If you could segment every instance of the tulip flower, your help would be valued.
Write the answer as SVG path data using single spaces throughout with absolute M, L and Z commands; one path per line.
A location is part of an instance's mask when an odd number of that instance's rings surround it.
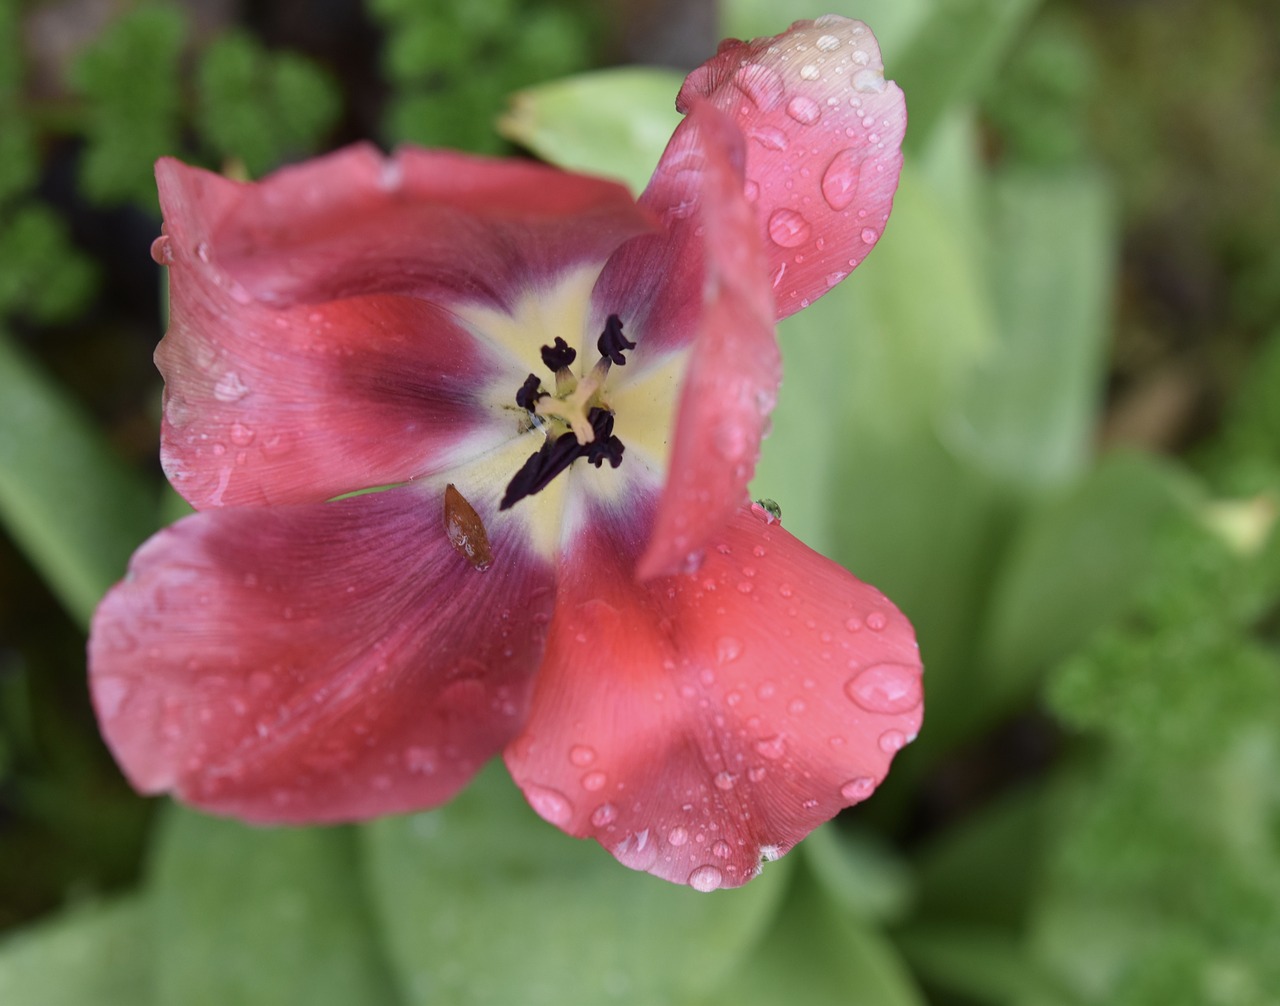
M 746 493 L 781 375 L 774 324 L 835 286 L 869 252 L 886 224 L 901 162 L 905 109 L 866 26 L 832 15 L 752 43 L 730 42 L 685 81 L 677 106 L 687 113 L 638 201 L 618 184 L 529 163 L 407 147 L 387 156 L 361 144 L 245 184 L 166 159 L 156 169 L 165 224 L 152 255 L 170 271 L 171 322 L 155 356 L 165 381 L 161 458 L 169 479 L 197 512 L 146 541 L 96 612 L 89 645 L 91 690 L 106 740 L 134 787 L 254 822 L 339 822 L 439 806 L 497 753 L 540 816 L 572 835 L 595 838 L 624 864 L 703 891 L 744 883 L 818 824 L 869 795 L 922 722 L 920 663 L 911 625 L 883 595 L 793 537 Z

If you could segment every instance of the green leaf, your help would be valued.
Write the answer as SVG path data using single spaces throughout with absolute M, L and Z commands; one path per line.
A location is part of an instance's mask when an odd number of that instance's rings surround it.
M 967 376 L 954 428 L 958 446 L 1000 477 L 1031 488 L 1062 483 L 1081 473 L 1089 460 L 1103 376 L 1115 248 L 1114 215 L 1106 184 L 1090 173 L 1037 173 L 1022 171 L 998 175 L 990 189 L 989 273 L 998 320 L 997 337 Z
M 673 105 L 684 75 L 670 70 L 630 67 L 587 73 L 522 90 L 512 97 L 510 111 L 498 122 L 499 133 L 549 161 L 571 170 L 617 178 L 627 183 L 635 194 L 642 191 L 681 117 Z
M 986 690 L 1011 697 L 1027 690 L 1038 676 L 1075 651 L 1125 609 L 1152 573 L 1165 523 L 1183 510 L 1191 497 L 1191 486 L 1183 474 L 1170 466 L 1141 454 L 1118 454 L 1109 457 L 1077 485 L 1032 510 L 1011 541 L 991 599 L 982 676 Z
M 936 0 L 906 50 L 886 63 L 890 74 L 906 93 L 910 119 L 905 145 L 914 152 L 925 148 L 934 130 L 951 109 L 974 101 L 997 76 L 1012 43 L 1039 4 L 1039 0 Z
M 23 352 L 0 331 L 0 520 L 68 609 L 84 625 L 104 591 L 123 574 L 129 554 L 155 528 L 154 505 L 142 482 L 119 462 L 88 419 Z
M 154 951 L 148 903 L 137 896 L 112 902 L 80 906 L 5 937 L 0 943 L 0 1002 L 22 1006 L 143 1006 L 164 1001 L 155 997 L 151 973 Z
M 1037 997 L 1036 1002 L 1043 1002 L 1049 983 L 1031 957 L 1021 933 L 1005 930 L 967 926 L 962 928 L 943 928 L 914 930 L 900 937 L 900 944 L 907 959 L 929 984 L 959 994 L 965 1002 L 972 1000 L 994 1003 L 1026 1002 L 1029 997 Z
M 347 829 L 255 829 L 235 822 L 205 817 L 175 806 L 171 808 L 162 828 L 150 882 L 156 922 L 155 943 L 158 1001 L 186 1006 L 257 1006 L 388 1004 L 397 1002 L 376 941 L 375 928 L 364 898 L 353 832 Z
M 203 53 L 198 73 L 199 91 L 198 125 L 203 135 L 221 158 L 242 160 L 252 175 L 259 175 L 288 159 L 312 152 L 335 123 L 341 108 L 341 99 L 335 83 L 312 62 L 294 53 L 271 53 L 247 33 L 233 32 L 216 39 Z
M 906 865 L 880 840 L 871 833 L 846 829 L 836 822 L 830 822 L 809 835 L 798 848 L 825 893 L 835 901 L 843 911 L 871 923 L 897 922 L 905 913 L 914 893 L 914 886 Z
M 426 814 L 377 822 L 364 830 L 374 902 L 408 1003 L 490 1004 L 639 1003 L 664 1002 L 708 990 L 737 967 L 776 910 L 790 871 L 779 863 L 742 889 L 703 894 L 622 867 L 597 844 L 567 837 L 534 815 L 498 763 L 493 765 L 451 804 Z
M 88 144 L 81 167 L 82 189 L 91 199 L 106 203 L 133 201 L 148 208 L 156 205 L 153 165 L 158 156 L 172 153 L 178 146 L 180 102 L 179 59 L 186 31 L 185 17 L 177 7 L 156 4 L 142 6 L 113 21 L 71 67 L 70 82 L 86 98 L 85 129 Z
M 814 18 L 819 13 L 834 13 L 864 21 L 873 31 L 882 49 L 889 79 L 895 79 L 895 60 L 907 47 L 930 15 L 937 0 L 831 0 L 817 8 L 810 0 L 722 0 L 722 34 L 745 39 L 777 35 L 797 20 Z
M 891 943 L 874 927 L 839 913 L 811 877 L 801 870 L 770 930 L 723 985 L 706 998 L 698 1000 L 698 1006 L 776 1006 L 780 1003 L 802 1002 L 807 1006 L 923 1006 L 924 1000 Z

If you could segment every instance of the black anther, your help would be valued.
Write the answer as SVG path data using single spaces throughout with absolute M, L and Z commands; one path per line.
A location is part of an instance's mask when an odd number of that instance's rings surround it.
M 542 346 L 541 351 L 541 357 L 544 363 L 551 371 L 555 372 L 565 368 L 572 364 L 577 355 L 576 351 L 567 344 L 563 338 L 557 336 L 553 346 Z
M 623 333 L 623 325 L 618 315 L 612 314 L 607 318 L 604 330 L 598 340 L 597 347 L 602 357 L 609 359 L 612 363 L 621 366 L 627 363 L 622 351 L 636 348 L 636 343 L 626 339 Z

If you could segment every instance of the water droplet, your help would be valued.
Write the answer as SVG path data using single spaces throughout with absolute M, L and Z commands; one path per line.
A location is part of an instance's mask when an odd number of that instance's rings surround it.
M 861 233 L 861 238 L 864 243 L 869 244 L 874 244 L 878 238 L 879 235 L 877 231 L 873 228 L 868 227 L 863 229 Z
M 833 51 L 839 48 L 841 44 L 840 39 L 833 35 L 828 34 L 820 36 L 816 41 L 815 44 L 818 49 L 824 51 Z
M 759 783 L 766 777 L 766 768 L 763 766 L 753 766 L 748 771 L 748 779 L 753 783 Z
M 859 777 L 846 782 L 840 789 L 841 798 L 852 801 L 860 801 L 866 799 L 874 789 L 874 780 L 868 777 Z
M 819 79 L 820 73 L 818 67 L 812 64 L 807 64 L 802 66 L 799 72 L 802 79 L 812 81 Z
M 538 814 L 553 825 L 566 826 L 573 816 L 573 806 L 563 794 L 554 789 L 529 783 L 524 789 L 526 799 Z
M 824 173 L 821 184 L 823 197 L 833 210 L 840 211 L 848 207 L 857 195 L 861 164 L 863 159 L 862 152 L 854 148 L 846 148 L 836 154 Z
M 802 699 L 796 698 L 789 703 L 788 710 L 791 715 L 795 716 L 800 715 L 805 712 L 806 708 L 805 702 Z
M 170 238 L 162 234 L 151 243 L 150 252 L 151 256 L 157 264 L 166 265 L 171 264 L 175 256 Z
M 796 247 L 806 242 L 811 234 L 811 225 L 802 215 L 792 210 L 783 208 L 775 211 L 769 218 L 768 227 L 771 239 L 781 247 Z
M 412 746 L 403 751 L 403 760 L 406 768 L 411 772 L 426 774 L 433 774 L 437 768 L 437 761 L 436 752 L 429 747 Z
M 887 88 L 883 70 L 871 66 L 860 70 L 854 75 L 852 83 L 855 90 L 865 93 L 881 93 Z
M 696 869 L 689 875 L 688 882 L 689 886 L 702 893 L 708 893 L 716 890 L 723 884 L 723 875 L 719 869 L 711 865 L 704 865 Z
M 235 371 L 227 371 L 216 383 L 213 390 L 214 397 L 219 401 L 226 403 L 232 403 L 243 399 L 249 392 L 249 388 Z
M 687 843 L 689 836 L 685 828 L 678 826 L 671 829 L 668 835 L 668 840 L 669 844 L 675 847 L 680 847 Z
M 780 75 L 770 67 L 760 64 L 748 64 L 738 68 L 733 77 L 733 82 L 761 111 L 768 111 L 775 107 L 782 99 L 784 94 L 784 84 Z
M 787 583 L 784 583 L 779 586 L 779 593 L 782 597 L 789 598 L 793 596 L 794 591 L 791 585 Z
M 788 103 L 787 112 L 794 120 L 804 125 L 811 125 L 821 117 L 821 106 L 813 99 L 804 95 L 797 95 Z
M 230 430 L 230 438 L 234 444 L 241 447 L 245 447 L 252 443 L 255 436 L 255 431 L 251 428 L 238 422 L 233 424 Z
M 788 138 L 782 130 L 771 126 L 764 125 L 754 127 L 749 130 L 749 135 L 767 150 L 782 151 L 786 150 L 789 144 Z
M 208 242 L 201 242 L 196 245 L 196 253 L 198 258 L 202 263 L 207 264 L 210 262 L 210 255 Z
M 591 817 L 592 824 L 598 827 L 603 827 L 613 822 L 617 817 L 618 812 L 616 807 L 611 803 L 605 803 L 596 808 Z
M 569 752 L 569 759 L 571 763 L 577 766 L 582 767 L 588 766 L 594 762 L 597 756 L 595 750 L 589 746 L 581 745 L 574 745 Z
M 745 179 L 743 188 L 744 196 L 749 202 L 754 202 L 758 199 L 760 190 L 758 184 L 750 179 Z
M 845 621 L 845 628 L 850 632 L 856 633 L 861 631 L 863 624 L 861 620 L 855 616 L 852 616 Z
M 777 760 L 785 754 L 785 738 L 780 734 L 772 737 L 759 740 L 754 745 L 755 749 L 761 756 L 771 760 Z
M 907 742 L 907 736 L 901 731 L 894 729 L 883 732 L 880 737 L 878 743 L 881 750 L 891 754 L 895 753 L 903 748 Z
M 728 663 L 738 658 L 742 651 L 742 643 L 734 636 L 723 636 L 716 643 L 717 660 L 721 663 Z
M 714 777 L 714 785 L 719 789 L 723 791 L 728 791 L 734 788 L 735 780 L 733 775 L 726 771 L 721 771 Z
M 763 558 L 767 553 L 763 545 L 756 544 L 753 548 L 753 554 L 758 558 Z
M 594 792 L 603 788 L 607 781 L 607 775 L 603 772 L 596 771 L 585 774 L 582 778 L 581 783 L 582 787 L 588 791 Z
M 723 840 L 719 840 L 712 845 L 712 853 L 719 858 L 724 859 L 728 859 L 732 851 L 731 846 Z
M 854 64 L 860 66 L 866 66 L 870 61 L 870 56 L 866 51 L 859 49 L 854 51 L 851 58 Z
M 880 632 L 887 626 L 887 620 L 884 614 L 879 611 L 874 611 L 866 616 L 866 625 L 873 631 Z
M 856 704 L 870 712 L 885 714 L 898 714 L 908 712 L 920 704 L 922 697 L 920 678 L 913 668 L 898 664 L 882 663 L 867 667 L 848 681 L 845 686 L 846 693 Z

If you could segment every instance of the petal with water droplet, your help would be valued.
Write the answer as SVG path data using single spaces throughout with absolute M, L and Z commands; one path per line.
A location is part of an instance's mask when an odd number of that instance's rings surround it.
M 517 784 L 570 792 L 577 783 L 578 770 L 563 754 L 570 744 L 588 744 L 597 756 L 591 767 L 608 775 L 610 792 L 626 793 L 605 827 L 583 806 L 563 828 L 573 835 L 594 837 L 628 864 L 694 887 L 693 877 L 713 860 L 723 886 L 736 886 L 753 877 L 760 859 L 778 855 L 840 809 L 865 799 L 888 770 L 893 755 L 921 727 L 920 662 L 910 624 L 883 596 L 745 505 L 737 512 L 696 575 L 658 578 L 638 586 L 627 579 L 636 544 L 630 525 L 644 521 L 650 503 L 632 505 L 625 518 L 603 506 L 593 507 L 562 568 L 563 586 L 524 735 L 508 746 L 504 756 Z M 636 859 L 631 845 L 620 846 L 618 836 L 646 832 L 661 847 L 655 856 Z M 743 555 L 751 556 L 753 592 L 739 592 Z M 885 620 L 879 632 L 849 630 L 874 613 Z M 653 703 L 654 691 L 682 696 L 682 701 Z M 849 662 L 865 671 L 850 683 Z
M 196 514 L 157 534 L 136 553 L 128 577 L 108 594 L 95 615 L 89 644 L 90 682 L 104 737 L 131 782 L 144 793 L 170 791 L 189 804 L 250 820 L 296 822 L 351 820 L 432 806 L 449 798 L 514 734 L 522 718 L 551 606 L 551 568 L 529 548 L 520 523 L 481 503 L 500 576 L 480 575 L 452 548 L 440 519 L 438 493 L 413 486 L 324 504 L 212 510 Z M 116 643 L 121 637 L 135 641 L 126 651 Z

